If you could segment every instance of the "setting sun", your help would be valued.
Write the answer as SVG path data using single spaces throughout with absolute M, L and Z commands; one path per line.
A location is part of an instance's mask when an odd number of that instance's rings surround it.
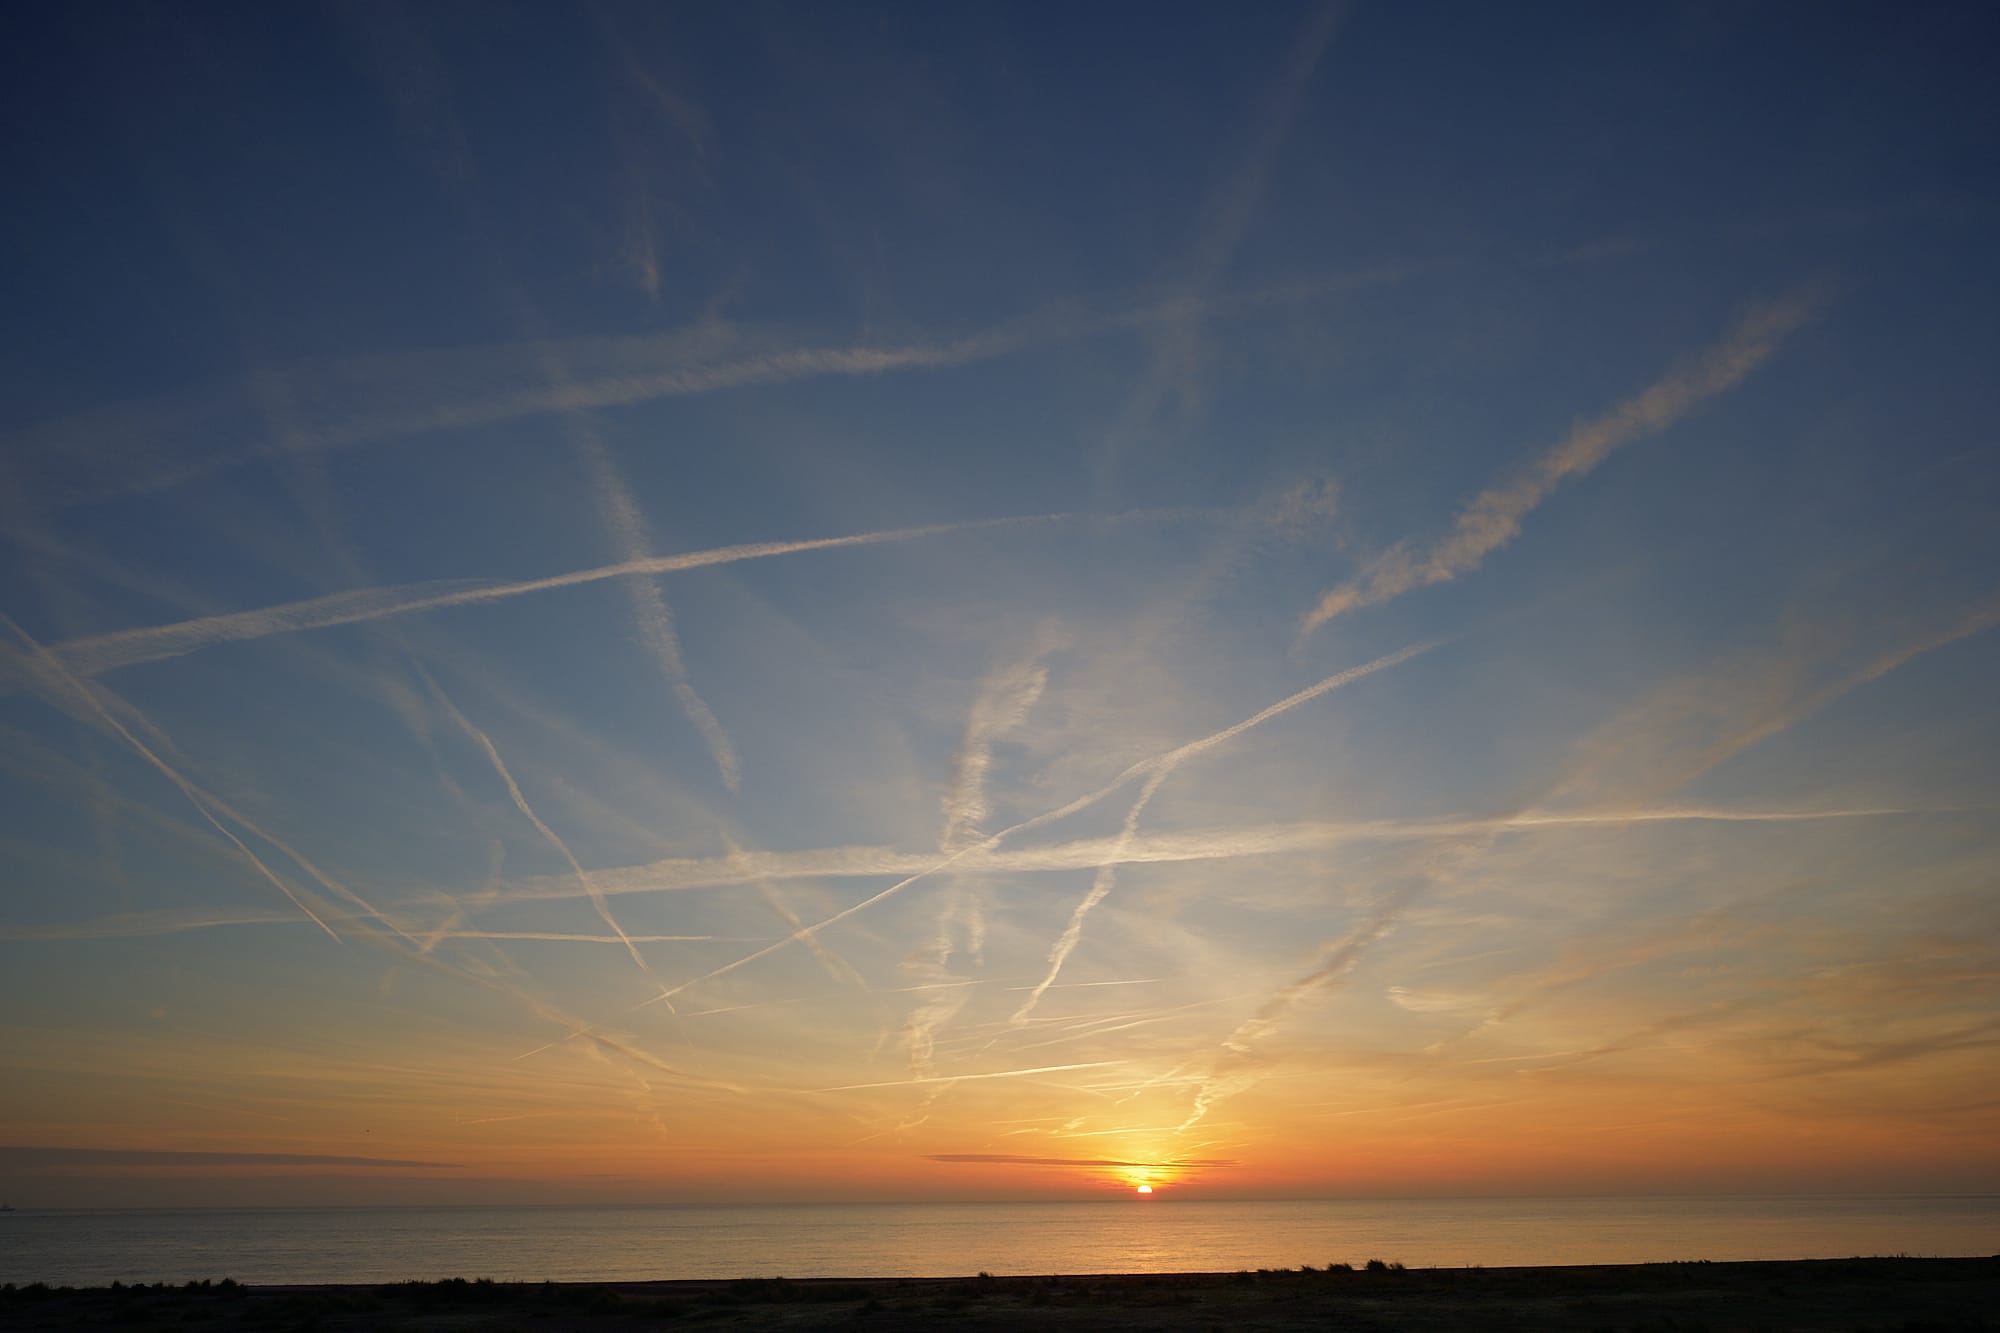
M 1142 1195 L 1150 1195 L 1154 1192 L 1152 1185 L 1142 1184 L 1136 1187 L 1136 1193 Z

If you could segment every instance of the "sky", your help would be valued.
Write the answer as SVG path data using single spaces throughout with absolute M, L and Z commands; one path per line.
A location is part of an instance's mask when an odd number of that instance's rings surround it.
M 563 5 L 501 2 L 13 6 L 0 19 L 0 238 L 0 1197 L 18 1206 L 1063 1199 L 1705 1192 L 2000 1192 L 2000 335 L 1998 11 L 1978 4 Z

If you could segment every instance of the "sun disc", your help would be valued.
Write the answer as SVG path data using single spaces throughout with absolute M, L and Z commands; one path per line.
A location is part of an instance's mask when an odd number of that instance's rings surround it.
M 1149 1195 L 1153 1193 L 1153 1187 L 1148 1184 L 1141 1184 L 1136 1187 L 1136 1193 L 1143 1195 Z

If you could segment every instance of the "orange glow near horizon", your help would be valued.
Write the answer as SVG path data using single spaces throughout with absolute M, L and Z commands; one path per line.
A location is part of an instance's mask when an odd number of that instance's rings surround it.
M 1162 1160 L 1128 1162 L 1112 1169 L 1111 1178 L 1120 1184 L 1142 1194 L 1151 1194 L 1158 1188 L 1181 1183 L 1200 1172 L 1191 1170 L 1186 1166 L 1170 1159 Z

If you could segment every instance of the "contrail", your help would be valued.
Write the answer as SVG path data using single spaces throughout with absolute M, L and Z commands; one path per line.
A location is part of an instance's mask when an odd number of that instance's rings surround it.
M 1138 836 L 1124 849 L 1121 865 L 1168 864 L 1289 854 L 1353 842 L 1418 842 L 1445 838 L 1679 822 L 1778 824 L 1982 812 L 1979 807 L 1859 807 L 1815 810 L 1741 810 L 1686 808 L 1527 813 L 1491 819 L 1317 821 Z M 752 885 L 760 880 L 866 878 L 915 873 L 934 863 L 938 854 L 905 852 L 883 847 L 835 847 L 778 853 L 744 853 L 740 861 L 730 857 L 680 859 L 592 872 L 593 883 L 607 896 Z M 289 924 L 299 918 L 280 912 L 211 913 L 158 911 L 125 914 L 83 922 L 28 926 L 0 925 L 0 941 L 141 937 L 214 927 Z M 1119 857 L 1117 837 L 1099 837 L 979 855 L 959 864 L 982 873 L 1035 874 L 1097 868 Z M 572 875 L 526 882 L 494 902 L 558 901 L 578 894 Z M 513 935 L 446 928 L 443 938 L 529 938 L 618 944 L 616 936 L 525 932 Z M 757 937 L 633 936 L 638 943 L 680 939 L 751 942 Z M 1137 981 L 1057 982 L 1051 989 L 1143 984 Z
M 587 470 L 597 505 L 621 560 L 638 560 L 653 553 L 637 504 L 604 443 L 588 408 L 572 403 L 579 387 L 573 364 L 573 345 L 541 337 L 520 344 L 528 352 L 535 374 L 520 377 L 519 383 L 545 392 L 562 429 Z M 641 575 L 625 581 L 624 590 L 634 614 L 640 645 L 654 660 L 685 717 L 701 735 L 728 790 L 737 790 L 738 770 L 734 747 L 715 715 L 695 689 L 682 655 L 671 609 L 653 578 Z M 446 182 L 488 238 L 486 258 L 518 331 L 533 334 L 546 325 L 525 290 L 505 277 L 498 247 L 492 246 L 479 190 L 475 189 L 468 158 L 458 156 L 458 170 L 446 171 Z M 456 117 L 447 109 L 438 117 L 456 132 Z M 398 50 L 410 49 L 404 43 L 391 43 Z M 399 60 L 400 70 L 410 66 Z
M 73 670 L 88 675 L 185 654 L 216 645 L 506 599 L 619 578 L 668 573 L 808 552 L 911 541 L 940 535 L 1066 520 L 1076 515 L 1050 514 L 943 523 L 800 541 L 743 544 L 664 556 L 652 556 L 535 579 L 500 583 L 485 581 L 440 581 L 347 591 L 310 599 L 71 640 L 49 647 Z
M 1257 725 L 1342 686 L 1397 665 L 1437 646 L 1437 641 L 1415 645 L 1329 677 L 1220 732 L 1181 747 L 1154 761 L 1154 768 L 1125 819 L 1113 858 L 1100 867 L 1090 892 L 1080 901 L 1050 954 L 1048 973 L 1010 1020 L 1015 1025 L 1025 1022 L 1050 984 L 1054 982 L 1079 941 L 1085 918 L 1110 892 L 1115 883 L 1117 864 L 1122 861 L 1136 832 L 1141 814 L 1164 781 L 1184 761 L 1221 745 Z
M 603 1035 L 574 1020 L 556 1019 L 569 1028 L 563 1037 L 515 1057 L 516 1062 L 573 1040 L 600 1053 L 607 1051 L 695 1086 L 741 1094 L 750 1090 L 741 1085 L 697 1075 L 663 1061 L 620 1040 Z
M 1704 401 L 1735 387 L 1777 352 L 1789 336 L 1815 315 L 1826 299 L 1820 288 L 1808 287 L 1750 309 L 1725 336 L 1609 412 L 1576 425 L 1562 441 L 1539 458 L 1524 475 L 1481 492 L 1460 511 L 1450 534 L 1427 551 L 1414 552 L 1406 541 L 1390 549 L 1365 575 L 1327 591 L 1301 620 L 1301 638 L 1347 611 L 1388 601 L 1414 588 L 1447 582 L 1478 568 L 1489 554 L 1510 542 L 1519 532 L 1523 519 L 1566 480 L 1588 474 L 1621 446 L 1664 431 Z
M 1341 937 L 1327 944 L 1307 972 L 1276 991 L 1222 1043 L 1222 1048 L 1198 1084 L 1189 1113 L 1176 1132 L 1185 1132 L 1203 1119 L 1217 1102 L 1249 1089 L 1265 1076 L 1254 1047 L 1275 1030 L 1281 1020 L 1302 1000 L 1338 982 L 1352 971 L 1370 949 L 1394 930 L 1417 886 L 1406 882 L 1385 895 L 1365 919 Z
M 962 1164 L 1004 1164 L 1034 1166 L 1078 1166 L 1200 1169 L 1238 1166 L 1236 1159 L 1163 1158 L 1146 1161 L 1118 1159 L 1088 1159 L 1045 1157 L 1011 1154 L 971 1153 L 928 1154 L 925 1160 Z M 1145 1132 L 1120 1130 L 1106 1133 Z M 1059 1137 L 1085 1137 L 1077 1135 L 1059 1135 Z
M 338 942 L 342 939 L 300 895 L 251 850 L 247 844 L 216 817 L 209 804 L 208 794 L 176 771 L 112 715 L 97 698 L 93 689 L 70 673 L 63 664 L 4 612 L 0 612 L 0 619 L 24 643 L 57 682 L 74 697 L 82 701 L 101 722 L 111 729 L 188 798 L 207 822 L 236 847 L 252 866 L 328 936 Z
M 1942 629 L 1892 647 L 1842 675 L 1807 689 L 1802 679 L 1813 664 L 1793 651 L 1778 659 L 1738 659 L 1717 671 L 1673 682 L 1646 702 L 1599 726 L 1575 751 L 1550 793 L 1579 795 L 1596 809 L 1610 814 L 1606 790 L 1623 790 L 1632 802 L 1650 801 L 1677 790 L 1740 753 L 1804 721 L 1849 693 L 1892 673 L 1913 660 L 2000 626 L 2000 590 L 1992 589 Z M 1645 757 L 1644 772 L 1619 773 L 1636 755 Z M 1710 720 L 1722 721 L 1721 734 L 1707 735 Z
M 1109 482 L 1124 451 L 1156 426 L 1160 409 L 1174 394 L 1192 402 L 1199 377 L 1200 333 L 1203 318 L 1213 306 L 1213 294 L 1253 221 L 1268 186 L 1270 174 L 1316 69 L 1345 17 L 1345 5 L 1327 2 L 1307 13 L 1276 75 L 1263 85 L 1265 92 L 1248 148 L 1233 170 L 1207 197 L 1181 280 L 1188 296 L 1179 314 L 1159 320 L 1145 374 L 1105 438 L 1096 461 L 1100 484 Z
M 210 911 L 188 912 L 160 911 L 126 913 L 98 920 L 35 926 L 0 926 L 0 941 L 84 940 L 143 937 L 181 933 L 186 931 L 248 925 L 295 924 L 301 919 L 297 913 L 273 909 L 249 911 Z
M 1158 984 L 1166 979 L 1162 977 L 1081 982 L 1058 983 L 1053 989 L 1075 989 L 1113 987 L 1137 985 Z M 1008 990 L 1028 990 L 1034 988 L 1025 986 L 1007 987 Z
M 988 812 L 986 788 L 994 741 L 1023 724 L 1045 690 L 1049 671 L 1040 662 L 1053 645 L 1046 630 L 1028 657 L 989 673 L 977 690 L 954 761 L 954 777 L 941 802 L 944 819 L 939 838 L 940 852 L 951 855 L 980 837 Z M 975 887 L 962 885 L 940 913 L 938 933 L 925 953 L 912 954 L 903 969 L 936 983 L 961 981 L 947 967 L 954 948 L 953 925 L 964 925 L 963 953 L 977 960 L 983 947 L 984 927 Z M 970 995 L 968 988 L 956 987 L 931 994 L 911 1012 L 900 1034 L 915 1075 L 930 1076 L 938 1034 L 959 1015 Z
M 1852 690 L 1887 675 L 1913 659 L 2000 625 L 2000 595 L 1992 596 L 1947 629 L 1930 638 L 1894 649 L 1854 672 L 1819 689 L 1791 707 L 1715 745 L 1701 757 L 1699 771 L 1706 771 L 1732 756 L 1792 726 Z
M 434 697 L 458 726 L 481 747 L 491 765 L 506 787 L 515 807 L 556 851 L 568 862 L 579 884 L 589 897 L 599 916 L 626 948 L 636 966 L 650 979 L 654 975 L 631 938 L 613 916 L 605 898 L 566 843 L 533 810 L 490 738 L 463 714 L 427 673 L 419 669 L 419 673 Z
M 810 1091 L 825 1093 L 909 1086 L 917 1084 L 950 1083 L 969 1081 L 1014 1078 L 1126 1064 L 1125 1060 L 1105 1060 L 982 1073 L 932 1076 L 816 1089 Z
M 1235 1001 L 1239 996 L 1229 995 L 1166 1008 L 1155 1011 L 1114 1015 L 1074 1024 L 1047 1040 L 1009 1046 L 1009 1052 L 1017 1056 L 1028 1051 L 1101 1037 L 1111 1033 L 1172 1021 L 1184 1013 Z
M 100 409 L 33 425 L 7 437 L 14 488 L 48 506 L 81 504 L 167 489 L 253 459 L 354 447 L 382 440 L 482 427 L 527 416 L 607 408 L 827 377 L 857 377 L 949 369 L 1206 314 L 1236 316 L 1402 281 L 1414 266 L 1391 266 L 1315 276 L 1216 296 L 1154 295 L 1094 309 L 1072 303 L 1024 315 L 957 338 L 876 345 L 774 347 L 722 325 L 699 325 L 663 336 L 536 341 L 409 355 L 314 363 L 268 371 L 194 399 Z M 207 442 L 233 430 L 246 409 L 272 397 L 323 406 L 318 419 L 300 420 L 279 442 L 238 440 L 217 449 Z M 556 384 L 539 372 L 554 355 L 584 369 Z
M 1109 895 L 1115 885 L 1117 868 L 1124 860 L 1136 835 L 1141 814 L 1174 768 L 1172 761 L 1163 764 L 1150 775 L 1127 814 L 1110 858 L 1098 867 L 1090 890 L 1074 909 L 1070 919 L 1049 953 L 1047 972 L 1008 1021 L 1012 1027 L 1025 1024 L 1045 992 L 1055 983 L 1065 963 L 1080 941 L 1085 920 L 1089 913 Z
M 1061 820 L 1100 801 L 1140 775 L 1171 768 L 1297 706 L 1352 681 L 1396 665 L 1438 646 L 1435 640 L 1406 647 L 1371 662 L 1328 677 L 1223 730 L 1131 766 L 1106 785 L 956 851 L 863 900 L 775 944 L 676 986 L 657 999 L 668 999 L 697 984 L 714 979 L 767 956 L 869 908 L 977 851 L 990 851 L 1008 837 Z
M 1312 969 L 1270 996 L 1252 1017 L 1244 1021 L 1223 1045 L 1240 1054 L 1249 1054 L 1253 1043 L 1268 1035 L 1279 1019 L 1302 998 L 1346 975 L 1359 961 L 1365 951 L 1392 931 L 1408 895 L 1408 890 L 1390 895 L 1362 924 L 1322 951 Z
M 991 746 L 996 739 L 1023 724 L 1047 685 L 1047 669 L 1039 664 L 1040 652 L 1027 660 L 999 670 L 982 682 L 968 717 L 955 762 L 955 777 L 943 800 L 944 823 L 939 848 L 947 853 L 958 849 L 968 835 L 976 834 L 988 811 L 985 795 L 986 777 L 991 764 Z
M 602 1034 L 498 978 L 443 963 L 424 952 L 419 942 L 359 896 L 323 874 L 297 852 L 182 775 L 113 716 L 96 695 L 98 688 L 76 678 L 67 668 L 10 617 L 0 611 L 0 621 L 28 646 L 42 670 L 29 672 L 77 699 L 186 796 L 208 822 L 224 836 L 263 876 L 328 936 L 340 943 L 342 937 L 216 816 L 219 812 L 285 852 L 318 881 L 350 902 L 363 917 L 379 921 L 402 939 L 402 945 L 374 931 L 364 930 L 361 938 L 382 944 L 418 965 L 489 988 L 523 1004 L 536 1016 L 564 1027 L 571 1036 L 694 1083 L 741 1093 L 740 1087 L 690 1075 Z
M 857 970 L 815 938 L 807 937 L 806 944 L 829 977 L 837 983 L 852 986 L 864 992 L 868 990 L 867 984 Z M 790 930 L 797 932 L 805 927 L 797 914 L 783 900 L 767 877 L 753 876 L 751 880 L 765 904 Z M 723 840 L 731 860 L 742 860 L 744 851 L 726 833 Z
M 650 653 L 688 721 L 700 734 L 728 791 L 737 792 L 740 784 L 740 764 L 736 749 L 721 723 L 694 686 L 683 655 L 672 611 L 653 576 L 643 574 L 624 581 L 643 647 Z M 569 425 L 571 437 L 591 476 L 599 508 L 625 563 L 649 559 L 652 547 L 637 502 L 594 426 L 580 414 L 572 414 Z M 567 382 L 568 373 L 551 357 L 546 370 L 552 380 Z
M 1813 810 L 1741 810 L 1700 808 L 1614 809 L 1527 813 L 1497 817 L 1402 820 L 1308 821 L 1141 834 L 1124 847 L 1123 864 L 1166 864 L 1286 854 L 1354 842 L 1418 842 L 1450 837 L 1670 822 L 1791 823 L 1965 812 L 1959 807 L 1849 807 Z M 831 847 L 780 852 L 743 852 L 740 857 L 674 858 L 595 871 L 593 878 L 608 896 L 750 885 L 759 880 L 882 878 L 915 875 L 938 864 L 940 854 L 875 846 Z M 1118 837 L 1104 836 L 1008 849 L 976 844 L 960 851 L 954 865 L 966 873 L 995 874 L 1055 873 L 1094 868 L 1120 857 Z M 518 882 L 495 901 L 553 901 L 574 895 L 570 878 L 549 876 Z
M 911 1012 L 900 1035 L 914 1076 L 927 1077 L 935 1073 L 934 1062 L 938 1033 L 960 1012 L 971 996 L 975 981 L 950 972 L 948 963 L 955 952 L 979 962 L 984 939 L 984 925 L 977 900 L 963 884 L 939 910 L 937 933 L 927 945 L 914 952 L 900 965 L 903 971 L 921 979 L 918 985 L 906 989 L 926 996 Z
M 1276 992 L 1224 1042 L 1224 1051 L 1202 1079 L 1183 1130 L 1200 1121 L 1217 1102 L 1254 1084 L 1263 1076 L 1255 1064 L 1254 1046 L 1273 1031 L 1282 1017 L 1302 999 L 1347 975 L 1367 950 L 1393 930 L 1413 888 L 1405 887 L 1388 896 L 1366 921 L 1325 949 L 1311 971 Z M 1781 823 L 1904 815 L 1921 812 L 1902 808 L 1849 808 L 1808 811 L 1764 811 L 1685 807 L 1627 811 L 1611 810 L 1568 812 L 1528 809 L 1490 820 L 1429 822 L 1426 826 L 1433 837 L 1493 837 L 1515 831 L 1685 821 Z M 1719 744 L 1706 759 L 1705 768 L 1798 722 L 1852 689 L 1883 677 L 1916 657 L 2000 625 L 2000 599 L 1988 599 L 1940 634 L 1889 652 L 1762 723 Z
M 532 931 L 496 931 L 469 929 L 448 929 L 441 934 L 442 939 L 483 940 L 505 940 L 604 944 L 685 942 L 751 942 L 759 937 L 674 934 L 615 935 Z

